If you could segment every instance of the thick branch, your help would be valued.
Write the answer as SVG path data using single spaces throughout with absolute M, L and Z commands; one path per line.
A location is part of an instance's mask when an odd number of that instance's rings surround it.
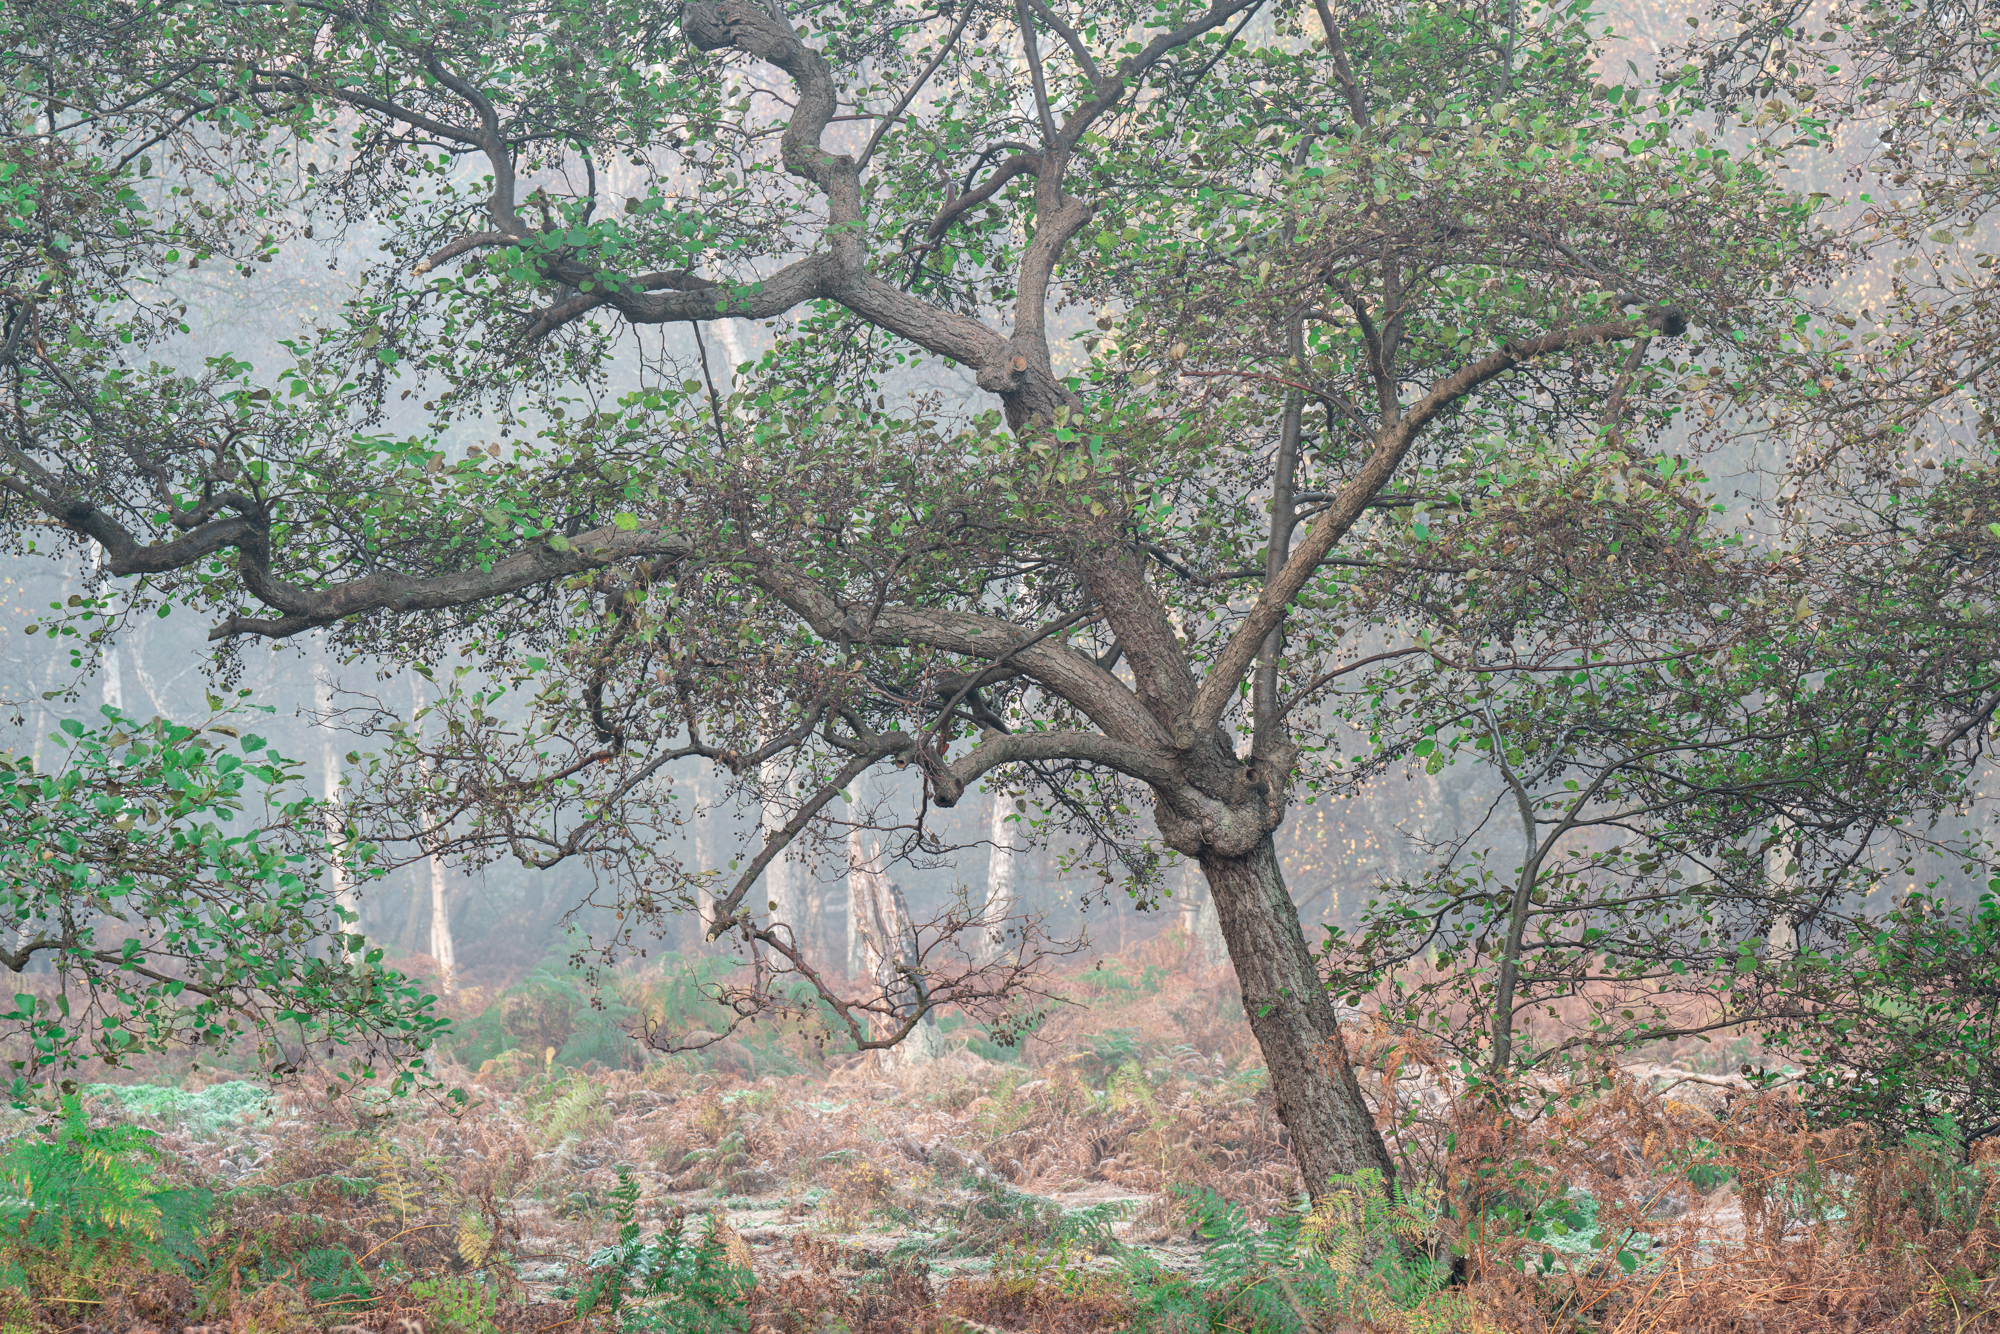
M 274 619 L 238 615 L 211 630 L 209 638 L 216 641 L 245 633 L 279 639 L 352 616 L 383 610 L 402 612 L 439 609 L 467 605 L 639 557 L 664 555 L 679 558 L 693 553 L 693 544 L 678 534 L 641 529 L 628 532 L 605 526 L 569 539 L 570 550 L 559 552 L 543 542 L 493 564 L 490 569 L 471 569 L 428 578 L 385 571 L 323 589 L 309 589 L 274 578 L 261 560 L 252 556 L 254 544 L 243 545 L 238 567 L 254 596 L 284 614 Z
M 1093 733 L 1074 731 L 1045 731 L 990 736 L 948 766 L 950 775 L 958 782 L 958 791 L 949 802 L 940 791 L 937 804 L 950 807 L 967 786 L 993 769 L 1012 763 L 1051 760 L 1071 760 L 1100 765 L 1159 788 L 1185 789 L 1186 779 L 1169 755 Z
M 919 645 L 987 661 L 1005 656 L 1044 689 L 1072 704 L 1108 735 L 1130 744 L 1166 750 L 1171 737 L 1121 681 L 1096 660 L 1054 637 L 1019 647 L 1035 630 L 1001 618 L 945 609 L 889 605 L 879 609 L 843 605 L 803 573 L 773 563 L 755 573 L 756 583 L 797 613 L 828 643 L 853 642 L 886 646 Z

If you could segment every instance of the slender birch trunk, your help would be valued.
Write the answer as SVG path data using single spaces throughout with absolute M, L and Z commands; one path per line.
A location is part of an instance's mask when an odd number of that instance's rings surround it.
M 888 1021 L 889 1031 L 910 1017 L 924 1002 L 903 970 L 916 959 L 917 945 L 914 926 L 902 890 L 881 870 L 881 845 L 873 844 L 858 876 L 849 879 L 859 888 L 863 902 L 861 925 L 869 973 L 878 988 L 894 1002 L 894 1016 Z M 943 1055 L 944 1045 L 934 1012 L 926 1013 L 899 1045 L 879 1053 L 883 1065 L 916 1067 Z
M 990 810 L 990 849 L 986 895 L 981 919 L 984 936 L 979 953 L 982 962 L 989 962 L 1006 954 L 1015 933 L 1008 920 L 1015 915 L 1018 896 L 1017 879 L 1018 823 L 1008 817 L 1014 814 L 1011 797 L 1002 789 L 996 786 L 989 790 Z
M 338 741 L 329 717 L 334 704 L 334 681 L 328 668 L 323 662 L 314 667 L 314 708 L 319 717 L 317 727 L 321 744 L 322 784 L 323 801 L 322 816 L 329 848 L 328 872 L 335 902 L 347 918 L 353 934 L 360 934 L 358 894 L 346 870 L 347 843 L 340 807 L 342 780 Z
M 428 951 L 440 968 L 439 985 L 442 993 L 449 995 L 456 989 L 455 943 L 451 926 L 448 879 L 441 845 L 445 831 L 439 827 L 425 832 L 423 839 L 429 875 L 430 914 Z M 424 708 L 424 699 L 419 677 L 412 672 L 410 679 L 414 715 Z
M 117 638 L 107 638 L 103 645 L 101 663 L 101 701 L 104 706 L 123 711 L 125 707 L 120 647 Z M 122 592 L 114 585 L 108 597 L 105 619 L 106 626 L 116 623 Z M 93 564 L 101 569 L 103 559 L 103 548 L 95 548 L 93 555 Z
M 714 916 L 714 883 L 709 873 L 717 869 L 714 820 L 716 812 L 710 808 L 707 777 L 698 772 L 690 784 L 693 804 L 692 835 L 696 870 L 701 873 L 695 893 L 700 929 L 696 934 L 696 941 L 703 941 Z
M 789 927 L 795 944 L 809 946 L 808 934 L 809 924 L 802 922 L 796 891 L 796 869 L 783 854 L 772 860 L 763 873 L 763 884 L 772 929 Z M 784 828 L 790 817 L 783 796 L 789 794 L 791 787 L 789 768 L 781 758 L 764 762 L 760 772 L 764 793 L 761 805 L 761 825 L 767 842 Z M 773 965 L 781 969 L 788 967 L 779 956 L 773 955 Z
M 846 949 L 845 970 L 850 977 L 860 977 L 868 966 L 865 920 L 870 893 L 868 860 L 864 851 L 860 829 L 854 824 L 854 813 L 850 805 L 849 813 L 848 856 L 846 932 Z

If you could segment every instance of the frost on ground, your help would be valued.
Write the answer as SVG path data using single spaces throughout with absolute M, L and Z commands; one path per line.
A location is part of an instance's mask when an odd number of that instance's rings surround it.
M 1812 1129 L 1785 1100 L 1674 1063 L 1635 1065 L 1619 1076 L 1523 1085 L 1506 1115 L 1467 1095 L 1454 1067 L 1384 1027 L 1357 1023 L 1349 1046 L 1404 1172 L 1393 1196 L 1362 1180 L 1309 1213 L 1233 991 L 1220 977 L 1124 991 L 1055 1014 L 1020 1060 L 992 1061 L 961 1047 L 922 1065 L 874 1056 L 815 1060 L 809 1044 L 723 1044 L 629 1069 L 573 1069 L 512 1054 L 447 1074 L 473 1097 L 469 1110 L 366 1091 L 330 1098 L 325 1083 L 89 1086 L 70 1161 L 98 1164 L 71 1180 L 14 1170 L 0 1230 L 0 1334 L 546 1334 L 559 1329 L 823 1334 L 903 1331 L 1708 1330 L 1988 1329 L 1999 1185 L 1953 1145 L 1873 1146 L 1861 1132 Z

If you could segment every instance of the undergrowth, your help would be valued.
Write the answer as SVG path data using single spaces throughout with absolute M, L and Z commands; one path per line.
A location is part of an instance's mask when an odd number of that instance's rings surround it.
M 6 1334 L 174 1334 L 199 1325 L 266 1334 L 431 1334 L 978 1334 L 1281 1334 L 1354 1329 L 1376 1334 L 1604 1334 L 1995 1330 L 2000 1274 L 2000 1171 L 1948 1121 L 1894 1140 L 1857 1127 L 1819 1128 L 1782 1095 L 1747 1092 L 1703 1103 L 1658 1098 L 1617 1077 L 1464 1096 L 1453 1075 L 1392 1035 L 1357 1034 L 1364 1084 L 1379 1101 L 1400 1172 L 1393 1186 L 1366 1172 L 1333 1181 L 1308 1208 L 1256 1068 L 1237 1065 L 1184 993 L 1168 999 L 1142 965 L 1101 971 L 1099 1000 L 1047 1020 L 1062 1042 L 1002 1067 L 955 1059 L 917 1076 L 852 1062 L 822 1074 L 742 1080 L 675 1057 L 640 1070 L 575 1071 L 556 1063 L 473 1086 L 477 1105 L 459 1114 L 316 1094 L 94 1089 L 46 1131 L 18 1136 L 0 1159 L 0 1326 Z

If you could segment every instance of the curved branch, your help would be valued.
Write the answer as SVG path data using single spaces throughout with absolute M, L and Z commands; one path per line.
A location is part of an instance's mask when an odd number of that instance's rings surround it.
M 1011 660 L 1042 687 L 1074 706 L 1106 733 L 1126 743 L 1166 750 L 1172 739 L 1121 680 L 1092 657 L 1053 637 L 1019 647 L 1036 630 L 1002 618 L 950 610 L 896 605 L 849 608 L 801 573 L 773 562 L 752 575 L 756 583 L 802 617 L 818 636 L 829 643 L 851 642 L 885 646 L 920 645 L 967 657 L 990 660 L 1014 651 Z
M 1075 731 L 1046 731 L 998 735 L 985 739 L 972 750 L 949 765 L 951 776 L 958 781 L 960 791 L 989 771 L 1006 764 L 1050 760 L 1069 760 L 1100 765 L 1156 787 L 1172 789 L 1185 787 L 1186 779 L 1170 755 L 1094 733 Z M 951 805 L 940 795 L 938 805 Z
M 707 937 L 713 940 L 732 927 L 741 924 L 736 912 L 747 893 L 774 859 L 779 856 L 830 802 L 871 767 L 889 756 L 914 750 L 916 741 L 901 732 L 892 732 L 880 738 L 875 746 L 855 757 L 806 802 L 785 826 L 773 832 L 727 895 L 714 903 Z
M 409 612 L 462 606 L 643 556 L 685 558 L 695 551 L 693 543 L 677 534 L 642 529 L 626 532 L 607 525 L 569 539 L 569 550 L 558 551 L 544 542 L 495 563 L 488 569 L 474 569 L 427 577 L 385 571 L 322 589 L 308 589 L 272 577 L 264 561 L 252 555 L 254 544 L 240 546 L 239 570 L 253 595 L 282 614 L 278 619 L 236 615 L 209 631 L 210 641 L 246 634 L 283 638 L 352 616 L 377 611 Z

